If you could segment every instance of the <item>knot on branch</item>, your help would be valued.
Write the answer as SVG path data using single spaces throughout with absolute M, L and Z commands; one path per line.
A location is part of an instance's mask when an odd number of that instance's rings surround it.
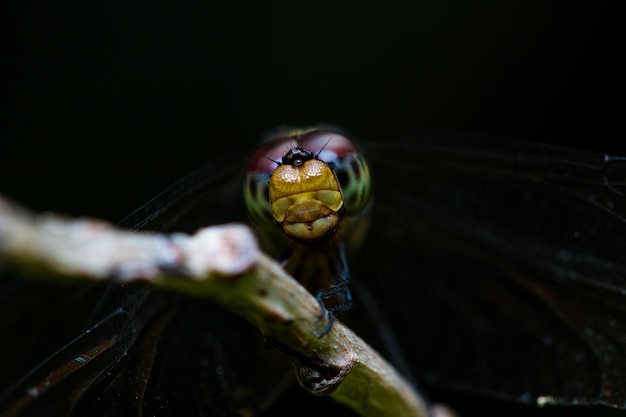
M 296 364 L 298 370 L 297 375 L 298 381 L 300 385 L 312 393 L 318 395 L 327 395 L 332 393 L 339 385 L 352 368 L 353 364 L 353 360 L 349 360 L 345 363 L 337 364 L 328 363 L 323 361 L 309 361 L 305 364 L 300 362 Z

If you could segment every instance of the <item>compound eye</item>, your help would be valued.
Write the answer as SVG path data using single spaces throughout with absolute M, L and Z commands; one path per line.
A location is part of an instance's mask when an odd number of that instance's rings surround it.
M 359 153 L 352 153 L 338 159 L 334 165 L 334 171 L 343 194 L 344 204 L 347 216 L 355 216 L 362 212 L 369 202 L 371 190 L 371 182 L 369 170 L 364 157 Z
M 253 155 L 248 164 L 244 188 L 244 198 L 249 213 L 254 223 L 266 229 L 275 230 L 276 228 L 270 206 L 269 197 L 269 185 L 272 174 L 277 167 L 281 165 L 282 157 L 292 148 L 298 144 L 291 136 L 282 136 L 273 138 L 263 143 L 259 150 Z
M 248 173 L 246 177 L 246 182 L 244 186 L 244 199 L 249 213 L 253 221 L 258 225 L 267 228 L 274 228 L 273 217 L 270 209 L 269 198 L 269 184 L 270 174 L 262 173 Z

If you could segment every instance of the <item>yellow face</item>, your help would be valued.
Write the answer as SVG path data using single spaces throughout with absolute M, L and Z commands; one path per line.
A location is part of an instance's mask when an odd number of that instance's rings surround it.
M 335 237 L 355 236 L 355 224 L 363 224 L 365 209 L 369 206 L 370 188 L 369 170 L 363 156 L 349 138 L 335 130 L 313 129 L 300 132 L 281 132 L 267 140 L 249 161 L 244 189 L 245 201 L 251 217 L 259 231 L 284 242 L 283 238 L 309 245 L 322 245 Z
M 296 155 L 292 164 L 283 164 L 275 169 L 270 179 L 269 188 L 269 196 L 271 211 L 274 218 L 281 226 L 286 235 L 294 240 L 308 243 L 325 240 L 335 234 L 340 224 L 343 212 L 343 197 L 337 180 L 333 172 L 326 163 L 318 159 L 303 160 Z

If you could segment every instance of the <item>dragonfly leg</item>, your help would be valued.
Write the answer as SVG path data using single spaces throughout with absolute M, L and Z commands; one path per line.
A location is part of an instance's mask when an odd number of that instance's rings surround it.
M 323 336 L 329 332 L 334 322 L 335 315 L 333 310 L 327 310 L 324 308 L 325 312 L 326 310 L 328 314 L 328 319 L 327 323 L 323 329 L 319 330 L 314 330 L 313 333 L 314 334 L 321 338 Z
M 321 330 L 315 330 L 314 333 L 321 337 L 327 333 L 331 329 L 336 313 L 349 310 L 352 306 L 352 298 L 350 290 L 348 286 L 348 282 L 345 281 L 338 285 L 326 290 L 321 290 L 316 292 L 316 299 L 317 299 L 321 309 L 321 313 L 320 318 L 327 316 L 328 321 L 325 327 Z M 325 304 L 324 299 L 336 294 L 341 294 L 341 303 L 337 305 L 327 308 Z
M 352 297 L 349 286 L 349 273 L 343 245 L 339 246 L 339 255 L 338 270 L 335 279 L 337 283 L 332 287 L 322 290 L 318 290 L 315 295 L 321 310 L 320 319 L 327 315 L 328 319 L 326 326 L 321 330 L 313 332 L 320 337 L 328 333 L 334 323 L 334 319 L 337 313 L 351 309 L 352 305 Z M 330 307 L 326 307 L 325 299 L 334 295 L 338 295 L 339 303 Z

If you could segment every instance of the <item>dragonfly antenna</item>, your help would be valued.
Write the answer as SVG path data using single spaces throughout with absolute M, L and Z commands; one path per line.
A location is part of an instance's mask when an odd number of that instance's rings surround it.
M 321 148 L 315 156 L 315 158 L 318 158 L 319 155 L 324 149 L 333 138 L 333 136 L 330 136 L 328 140 L 326 142 Z
M 271 158 L 265 155 L 263 155 L 263 157 L 273 162 L 279 166 L 283 164 L 282 163 Z

